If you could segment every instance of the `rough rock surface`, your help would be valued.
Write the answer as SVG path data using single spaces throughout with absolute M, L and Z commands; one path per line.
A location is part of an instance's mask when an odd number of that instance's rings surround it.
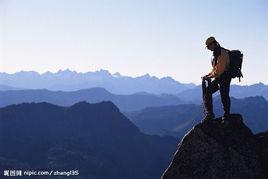
M 171 163 L 162 176 L 162 179 L 173 179 L 196 178 L 233 178 L 237 179 L 241 178 L 260 178 L 263 174 L 263 163 L 268 164 L 260 160 L 259 149 L 260 143 L 264 142 L 258 142 L 255 136 L 248 127 L 244 125 L 241 114 L 232 114 L 229 122 L 221 125 L 220 118 L 207 122 L 198 124 L 190 131 L 185 136 L 180 143 Z
M 268 132 L 261 132 L 263 133 L 256 134 L 256 139 L 258 143 L 259 153 L 260 159 L 262 167 L 262 178 L 268 178 Z

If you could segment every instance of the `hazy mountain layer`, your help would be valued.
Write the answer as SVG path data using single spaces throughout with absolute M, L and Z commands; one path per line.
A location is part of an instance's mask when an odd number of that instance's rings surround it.
M 130 95 L 117 95 L 113 94 L 102 88 L 90 88 L 92 89 L 87 89 L 70 92 L 57 91 L 41 90 L 20 90 L 0 91 L 0 107 L 12 104 L 18 104 L 24 102 L 47 102 L 63 106 L 69 106 L 80 101 L 87 101 L 93 103 L 104 101 L 111 101 L 119 107 L 121 111 L 129 111 L 138 110 L 142 109 L 146 107 L 153 106 L 174 105 L 182 103 L 178 97 L 171 95 L 164 94 L 160 95 L 156 95 L 145 93 L 138 93 Z
M 200 122 L 200 116 L 203 116 L 203 108 L 201 105 L 187 104 L 183 104 L 179 105 L 171 106 L 154 107 L 148 108 L 138 111 L 126 114 L 143 132 L 151 134 L 164 135 L 171 135 L 180 138 L 195 125 Z M 247 97 L 249 98 L 241 99 L 231 98 L 232 103 L 231 112 L 234 113 L 239 113 L 243 115 L 245 124 L 249 126 L 254 133 L 268 130 L 268 122 L 266 119 L 268 115 L 268 102 L 262 97 Z M 219 97 L 215 97 L 214 110 L 217 116 L 221 116 L 223 112 L 222 109 L 222 105 Z

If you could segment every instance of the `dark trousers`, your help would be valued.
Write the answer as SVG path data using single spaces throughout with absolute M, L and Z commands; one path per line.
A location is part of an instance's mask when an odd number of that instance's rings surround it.
M 203 92 L 203 101 L 205 109 L 205 115 L 212 115 L 213 113 L 213 105 L 212 94 L 219 90 L 220 92 L 222 104 L 223 105 L 224 115 L 229 115 L 230 113 L 230 105 L 231 105 L 229 93 L 230 89 L 231 78 L 229 74 L 225 73 L 224 73 L 218 78 L 216 78 L 206 86 Z

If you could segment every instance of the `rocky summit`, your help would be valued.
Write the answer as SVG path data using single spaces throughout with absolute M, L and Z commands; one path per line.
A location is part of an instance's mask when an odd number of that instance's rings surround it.
M 221 119 L 219 118 L 206 122 L 200 123 L 187 133 L 179 144 L 172 161 L 162 176 L 162 179 L 206 178 L 236 178 L 234 179 L 243 178 L 265 178 L 268 170 L 267 165 L 267 152 L 268 147 L 265 141 L 268 141 L 268 132 L 265 133 L 254 135 L 248 127 L 243 122 L 242 116 L 238 114 L 232 114 L 229 120 L 225 123 L 221 123 Z

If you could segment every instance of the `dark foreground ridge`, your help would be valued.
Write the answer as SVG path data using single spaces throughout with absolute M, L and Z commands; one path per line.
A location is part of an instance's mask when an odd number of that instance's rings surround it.
M 80 102 L 68 107 L 62 107 L 43 102 L 44 103 L 26 103 L 8 106 L 0 109 L 0 179 L 3 179 L 3 170 L 10 170 L 35 171 L 54 171 L 62 171 L 69 172 L 70 176 L 33 176 L 29 177 L 25 175 L 13 178 L 38 178 L 60 179 L 64 178 L 87 179 L 152 179 L 159 178 L 172 158 L 172 155 L 176 146 L 176 139 L 172 137 L 162 137 L 143 134 L 134 124 L 129 121 L 112 102 L 108 101 L 94 104 L 84 102 Z M 74 175 L 70 174 L 72 170 Z
M 258 134 L 254 135 L 248 127 L 243 122 L 242 116 L 238 114 L 232 114 L 228 124 L 220 124 L 220 117 L 210 122 L 202 123 L 198 124 L 190 131 L 186 134 L 180 143 L 171 163 L 162 176 L 162 179 L 173 179 L 196 178 L 264 178 L 268 176 L 268 132 Z

